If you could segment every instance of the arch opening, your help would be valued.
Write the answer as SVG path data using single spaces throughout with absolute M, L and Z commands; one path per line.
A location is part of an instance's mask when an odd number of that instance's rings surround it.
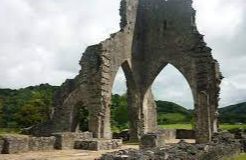
M 73 121 L 74 125 L 73 130 L 75 131 L 79 131 L 84 132 L 89 131 L 89 111 L 87 107 L 81 102 L 79 102 L 73 107 L 75 107 L 74 118 L 74 123 Z
M 118 70 L 115 76 L 112 87 L 111 106 L 111 126 L 113 134 L 113 138 L 123 138 L 124 141 L 128 141 L 130 138 L 129 133 L 128 135 L 129 123 L 129 116 L 128 109 L 127 94 L 126 75 L 123 70 L 123 64 Z
M 164 129 L 194 129 L 195 124 L 194 119 L 194 99 L 192 89 L 184 75 L 174 66 L 171 64 L 169 64 L 163 68 L 155 79 L 152 84 L 152 90 L 156 104 L 157 114 L 157 122 L 159 126 Z

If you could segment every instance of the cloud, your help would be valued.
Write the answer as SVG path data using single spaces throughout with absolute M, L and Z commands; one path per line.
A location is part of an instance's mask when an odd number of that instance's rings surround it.
M 50 83 L 54 85 L 59 85 L 68 78 L 73 78 L 78 72 L 80 68 L 78 63 L 85 48 L 89 45 L 98 43 L 108 37 L 111 33 L 119 30 L 119 18 L 118 11 L 119 1 L 109 0 L 107 2 L 94 0 L 88 1 L 73 0 L 69 1 L 65 0 L 44 0 L 40 1 L 26 0 L 0 0 L 0 75 L 1 79 L 0 88 L 17 88 L 44 83 Z

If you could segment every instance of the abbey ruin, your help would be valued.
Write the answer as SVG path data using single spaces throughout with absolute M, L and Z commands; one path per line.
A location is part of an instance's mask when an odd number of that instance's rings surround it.
M 112 139 L 110 123 L 110 108 L 112 89 L 116 74 L 121 66 L 126 76 L 130 132 L 131 139 L 139 139 L 143 134 L 156 131 L 157 127 L 157 119 L 156 106 L 151 89 L 151 85 L 162 69 L 169 63 L 178 69 L 186 79 L 190 86 L 194 98 L 195 118 L 195 127 L 196 143 L 202 143 L 209 142 L 213 133 L 217 131 L 218 126 L 217 115 L 220 86 L 222 76 L 219 70 L 218 62 L 212 57 L 210 48 L 206 46 L 202 36 L 198 31 L 195 22 L 195 11 L 192 7 L 192 0 L 122 0 L 120 11 L 121 19 L 119 32 L 113 34 L 107 39 L 99 44 L 88 47 L 80 60 L 81 70 L 75 79 L 67 80 L 56 95 L 54 103 L 54 113 L 51 121 L 39 125 L 32 128 L 33 135 L 49 135 L 55 132 L 75 132 L 79 122 L 77 118 L 79 107 L 86 107 L 89 111 L 89 131 L 93 133 L 93 137 L 98 138 Z

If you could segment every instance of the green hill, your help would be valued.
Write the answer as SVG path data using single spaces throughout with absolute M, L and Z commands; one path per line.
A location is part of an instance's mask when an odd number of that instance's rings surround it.
M 222 108 L 219 109 L 220 117 L 219 119 L 221 123 L 233 123 L 231 124 L 240 123 L 246 123 L 246 102 L 242 103 L 240 103 L 238 104 L 232 105 Z
M 162 101 L 158 100 L 160 101 L 156 101 L 157 108 L 157 112 L 160 113 L 178 113 L 186 115 L 190 115 L 191 113 L 192 112 L 187 109 L 175 103 L 166 101 Z
M 177 104 L 172 102 L 162 101 L 156 101 L 157 109 L 158 119 L 158 123 L 159 125 L 166 124 L 184 123 L 191 123 L 192 119 L 192 112 L 181 106 Z

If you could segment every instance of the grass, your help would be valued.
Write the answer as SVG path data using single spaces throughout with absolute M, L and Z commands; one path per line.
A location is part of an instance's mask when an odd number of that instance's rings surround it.
M 20 130 L 15 128 L 0 128 L 0 134 L 16 134 L 20 133 Z
M 233 158 L 227 159 L 224 160 L 246 160 L 246 154 L 244 153 L 245 154 L 240 154 L 240 155 Z
M 239 124 L 232 125 L 234 124 L 222 124 L 221 126 L 220 124 L 220 129 L 225 130 L 227 130 L 239 128 L 244 128 L 242 129 L 246 130 L 246 124 L 238 125 Z
M 160 125 L 161 128 L 168 129 L 192 129 L 192 125 L 190 124 L 168 124 L 166 125 Z M 246 124 L 240 125 L 238 125 L 234 124 L 236 125 L 228 124 L 221 124 L 220 127 L 220 129 L 224 130 L 228 130 L 238 128 L 242 128 L 246 130 Z
M 192 125 L 190 124 L 169 124 L 165 125 L 160 125 L 159 127 L 163 128 L 164 129 L 192 129 Z

